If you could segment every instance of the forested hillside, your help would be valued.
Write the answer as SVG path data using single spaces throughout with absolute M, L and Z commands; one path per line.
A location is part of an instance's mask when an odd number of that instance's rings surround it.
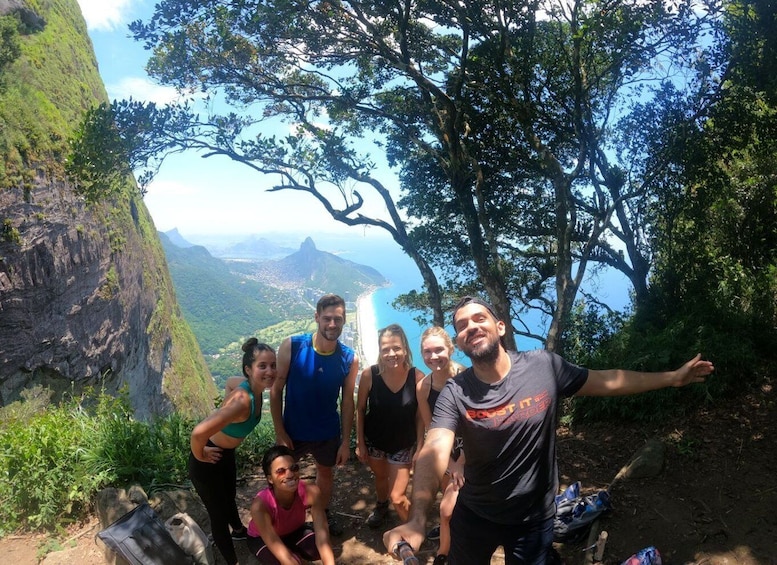
M 298 251 L 278 261 L 224 260 L 213 257 L 205 247 L 195 245 L 183 248 L 173 244 L 165 234 L 160 234 L 180 305 L 216 377 L 239 373 L 239 341 L 254 335 L 277 347 L 283 337 L 310 329 L 317 299 L 325 293 L 334 292 L 351 301 L 364 292 L 386 284 L 386 279 L 373 268 L 340 258 L 330 253 L 317 250 L 311 238 L 305 240 Z
M 233 273 L 229 263 L 213 257 L 203 246 L 183 248 L 173 245 L 165 234 L 160 233 L 179 304 L 205 355 L 216 353 L 227 344 L 254 334 L 258 330 L 288 320 L 312 317 L 310 304 L 301 298 L 299 294 L 275 288 L 261 282 Z

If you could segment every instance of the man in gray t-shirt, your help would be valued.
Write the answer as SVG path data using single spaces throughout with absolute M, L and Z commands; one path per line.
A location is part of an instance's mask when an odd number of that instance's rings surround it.
M 555 449 L 556 411 L 559 398 L 574 395 L 603 396 L 626 395 L 672 386 L 701 382 L 713 371 L 713 365 L 697 356 L 675 371 L 652 373 L 618 370 L 589 370 L 570 364 L 557 355 L 546 351 L 508 352 L 500 341 L 506 327 L 488 304 L 477 298 L 465 297 L 455 307 L 453 315 L 457 346 L 472 360 L 472 367 L 449 380 L 438 399 L 429 432 L 415 466 L 411 514 L 408 522 L 384 534 L 384 542 L 389 550 L 403 538 L 417 549 L 423 541 L 427 514 L 446 468 L 455 433 L 462 435 L 466 456 L 465 479 L 451 521 L 451 550 L 447 562 L 451 565 L 488 565 L 496 546 L 504 546 L 506 565 L 544 565 L 551 546 L 553 533 L 554 498 L 558 485 Z
M 551 518 L 554 512 L 554 494 L 557 489 L 555 467 L 555 446 L 558 396 L 571 396 L 585 383 L 589 371 L 568 363 L 555 354 L 540 350 L 523 353 L 508 352 L 512 366 L 507 376 L 492 385 L 479 381 L 472 368 L 461 373 L 441 392 L 430 427 L 457 431 L 462 436 L 466 457 L 465 482 L 460 492 L 458 502 L 465 505 L 480 517 L 502 524 L 517 524 Z

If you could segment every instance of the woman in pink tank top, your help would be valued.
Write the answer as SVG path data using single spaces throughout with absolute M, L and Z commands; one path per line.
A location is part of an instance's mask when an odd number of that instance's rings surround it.
M 320 561 L 325 565 L 335 565 L 334 554 L 330 543 L 327 519 L 321 493 L 317 486 L 308 484 L 299 479 L 299 466 L 294 459 L 292 451 L 285 446 L 277 445 L 270 448 L 263 457 L 262 466 L 269 486 L 258 492 L 252 503 L 247 542 L 249 549 L 264 565 L 297 565 L 303 561 Z M 309 508 L 313 522 L 312 526 L 306 522 L 306 515 Z

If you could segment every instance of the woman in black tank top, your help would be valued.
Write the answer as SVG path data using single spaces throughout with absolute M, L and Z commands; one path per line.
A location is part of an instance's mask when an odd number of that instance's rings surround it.
M 367 525 L 372 528 L 379 528 L 387 520 L 389 500 L 403 523 L 408 519 L 410 502 L 406 494 L 416 442 L 422 428 L 421 421 L 417 408 L 416 384 L 423 378 L 422 372 L 412 366 L 412 358 L 405 333 L 400 326 L 393 324 L 379 331 L 379 356 L 378 363 L 364 370 L 361 375 L 358 387 L 357 414 L 357 456 L 361 462 L 368 464 L 374 475 L 377 503 L 375 509 L 367 519 Z

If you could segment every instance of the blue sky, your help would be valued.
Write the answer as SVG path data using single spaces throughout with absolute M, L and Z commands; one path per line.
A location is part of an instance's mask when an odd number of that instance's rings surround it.
M 272 180 L 220 156 L 204 159 L 196 153 L 172 156 L 164 163 L 158 176 L 149 188 L 144 200 L 160 232 L 176 228 L 185 236 L 225 234 L 306 233 L 334 233 L 358 236 L 384 236 L 383 232 L 376 229 L 350 228 L 331 219 L 318 202 L 310 195 L 285 191 L 274 193 L 265 192 Z M 163 104 L 177 100 L 176 90 L 153 83 L 144 70 L 149 55 L 141 45 L 129 37 L 128 25 L 131 21 L 149 18 L 156 3 L 152 0 L 78 0 L 88 28 L 98 62 L 100 73 L 111 100 L 130 98 Z M 372 213 L 380 214 L 380 207 L 372 207 Z

